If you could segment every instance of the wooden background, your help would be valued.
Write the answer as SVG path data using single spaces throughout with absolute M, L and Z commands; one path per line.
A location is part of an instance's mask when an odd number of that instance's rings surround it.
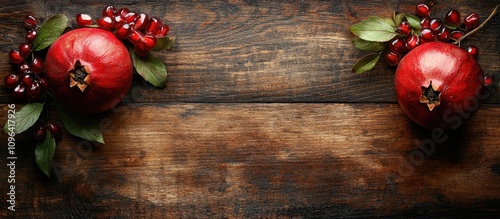
M 88 13 L 96 17 L 105 5 L 124 6 L 159 17 L 170 25 L 177 42 L 171 50 L 155 54 L 167 65 L 168 81 L 166 89 L 155 89 L 137 77 L 127 97 L 116 110 L 102 115 L 106 145 L 97 145 L 72 137 L 67 133 L 57 146 L 52 177 L 47 179 L 34 163 L 34 141 L 29 133 L 17 136 L 16 189 L 16 212 L 7 211 L 8 169 L 6 160 L 0 167 L 1 216 L 25 218 L 309 218 L 400 216 L 411 217 L 494 217 L 500 215 L 500 100 L 498 92 L 483 105 L 464 128 L 445 135 L 447 141 L 435 145 L 431 134 L 411 122 L 397 104 L 393 88 L 394 69 L 381 62 L 371 71 L 362 75 L 351 74 L 350 67 L 366 53 L 355 51 L 351 43 L 353 36 L 348 30 L 351 25 L 373 15 L 390 16 L 393 11 L 412 12 L 416 0 L 368 1 L 275 1 L 253 0 L 205 1 L 94 1 L 12 1 L 0 0 L 1 52 L 5 55 L 0 61 L 1 77 L 14 70 L 6 57 L 9 50 L 17 48 L 22 36 L 20 18 L 29 12 L 45 18 L 60 12 L 72 18 L 78 13 Z M 486 75 L 500 76 L 500 15 L 497 15 L 482 31 L 466 40 L 463 45 L 473 44 L 480 48 L 480 63 Z M 464 14 L 476 11 L 484 19 L 500 1 L 457 1 L 435 1 L 434 15 L 441 18 L 448 9 L 457 8 Z M 8 103 L 17 103 L 6 90 L 0 89 L 0 122 L 6 121 Z M 7 157 L 6 135 L 1 135 L 0 160 Z M 56 123 L 61 122 L 55 113 L 51 116 Z

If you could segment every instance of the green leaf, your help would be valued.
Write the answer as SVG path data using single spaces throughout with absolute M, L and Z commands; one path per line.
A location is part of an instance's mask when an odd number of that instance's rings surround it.
M 417 32 L 419 32 L 421 28 L 420 19 L 417 17 L 413 15 L 405 15 L 406 20 L 410 23 L 411 28 Z
M 100 127 L 100 122 L 94 115 L 86 114 L 79 114 L 67 109 L 59 104 L 57 106 L 60 116 L 65 128 L 69 133 L 73 135 L 89 141 L 93 141 L 105 144 L 104 143 L 103 135 Z
M 392 18 L 380 17 L 384 22 L 394 28 L 392 29 L 394 30 L 398 29 L 397 28 L 396 24 Z
M 61 36 L 64 31 L 68 25 L 68 19 L 65 15 L 57 14 L 45 21 L 38 31 L 37 35 L 33 43 L 33 49 L 36 51 L 42 50 L 48 47 Z
M 155 47 L 151 50 L 156 51 L 167 49 L 166 50 L 170 49 L 170 47 L 174 45 L 175 41 L 175 39 L 174 37 L 170 37 L 166 36 L 168 37 L 159 38 L 157 43 Z
M 167 71 L 164 63 L 156 58 L 150 53 L 144 56 L 140 56 L 135 53 L 131 47 L 129 50 L 129 52 L 132 58 L 134 66 L 139 75 L 140 75 L 147 81 L 153 85 L 162 88 L 166 86 Z
M 405 14 L 403 13 L 398 13 L 394 12 L 393 17 L 394 22 L 398 25 L 404 20 L 405 16 Z
M 46 134 L 45 138 L 43 142 L 37 143 L 35 150 L 35 160 L 39 168 L 48 176 L 50 176 L 52 165 L 52 159 L 54 155 L 55 151 L 56 145 L 55 139 L 52 137 L 51 133 L 47 131 Z
M 25 131 L 33 125 L 38 119 L 40 115 L 43 110 L 43 107 L 44 103 L 31 103 L 27 104 L 14 114 L 15 118 L 9 120 L 13 121 L 15 125 L 13 130 L 12 131 L 17 134 L 21 133 Z M 2 130 L 6 133 L 10 132 L 9 131 L 9 126 L 7 122 Z M 12 125 L 10 128 L 12 129 Z
M 358 74 L 360 74 L 373 68 L 378 61 L 381 55 L 380 53 L 374 53 L 376 54 L 371 54 L 362 58 L 357 63 L 356 62 L 352 68 L 352 71 Z
M 357 49 L 365 51 L 377 52 L 382 51 L 385 47 L 386 49 L 386 43 L 376 42 L 367 41 L 360 38 L 354 38 L 352 42 Z
M 388 19 L 383 18 L 379 17 L 370 17 L 370 18 L 361 22 L 352 25 L 350 30 L 356 35 L 360 38 L 367 41 L 382 42 L 386 42 L 397 36 L 396 29 L 395 27 L 388 23 Z

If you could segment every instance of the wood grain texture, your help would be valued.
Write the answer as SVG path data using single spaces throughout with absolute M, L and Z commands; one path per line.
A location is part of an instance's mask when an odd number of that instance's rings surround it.
M 95 145 L 66 136 L 58 146 L 54 160 L 54 176 L 49 180 L 38 171 L 33 163 L 33 154 L 29 138 L 18 141 L 19 163 L 18 215 L 48 218 L 76 216 L 81 217 L 156 218 L 201 217 L 224 218 L 231 217 L 262 218 L 295 216 L 302 217 L 378 216 L 426 216 L 433 217 L 477 215 L 488 216 L 498 215 L 500 196 L 500 161 L 498 131 L 500 120 L 498 107 L 484 106 L 472 119 L 466 127 L 453 133 L 445 133 L 436 137 L 411 123 L 396 104 L 155 104 L 151 105 L 128 105 L 101 118 L 106 122 L 105 145 Z M 5 173 L 8 169 L 3 165 L 0 172 Z M 5 150 L 1 150 L 0 156 L 6 157 Z M 3 122 L 6 115 L 0 115 Z

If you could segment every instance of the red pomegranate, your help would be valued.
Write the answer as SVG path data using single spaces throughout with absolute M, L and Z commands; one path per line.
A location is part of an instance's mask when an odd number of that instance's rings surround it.
M 127 49 L 121 41 L 117 39 L 112 32 L 96 28 L 79 28 L 65 33 L 52 44 L 47 53 L 45 64 L 45 74 L 49 84 L 49 88 L 54 95 L 57 101 L 76 112 L 83 113 L 96 113 L 105 111 L 110 109 L 120 102 L 124 97 L 128 91 L 131 85 L 133 73 L 133 65 Z
M 463 49 L 450 43 L 434 42 L 430 42 L 421 45 L 415 48 L 405 55 L 399 64 L 395 76 L 395 88 L 398 101 L 400 105 L 411 120 L 428 129 L 434 129 L 438 128 L 445 129 L 455 129 L 461 126 L 463 122 L 474 112 L 478 109 L 480 102 L 484 96 L 482 90 L 484 87 L 484 76 L 480 66 L 474 58 Z

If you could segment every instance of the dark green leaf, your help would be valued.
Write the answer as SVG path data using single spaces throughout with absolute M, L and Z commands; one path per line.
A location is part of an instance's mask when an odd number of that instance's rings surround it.
M 134 53 L 133 49 L 129 49 L 129 52 L 132 58 L 134 66 L 139 75 L 140 75 L 147 81 L 153 85 L 162 88 L 166 86 L 167 71 L 164 63 L 156 58 L 150 53 L 144 56 L 140 56 Z
M 379 17 L 370 17 L 370 18 L 361 22 L 355 24 L 351 26 L 351 31 L 360 38 L 367 41 L 382 42 L 386 42 L 397 36 L 396 29 L 395 27 L 388 23 L 388 19 L 383 18 Z
M 377 52 L 381 51 L 386 47 L 386 43 L 376 42 L 367 41 L 359 38 L 354 38 L 352 42 L 357 49 L 365 51 Z
M 43 142 L 37 143 L 35 150 L 35 160 L 39 168 L 48 176 L 50 176 L 52 165 L 52 159 L 54 155 L 55 151 L 56 145 L 55 139 L 52 137 L 50 132 L 47 132 L 45 138 Z
M 76 113 L 58 104 L 58 110 L 62 121 L 66 129 L 69 133 L 73 135 L 89 141 L 93 141 L 101 143 L 104 143 L 103 136 L 102 132 L 100 128 L 100 121 L 94 116 L 96 115 L 82 114 Z
M 171 37 L 173 38 L 166 36 L 168 37 L 160 38 L 159 38 L 157 43 L 155 47 L 154 46 L 153 51 L 157 51 L 167 49 L 167 50 L 172 46 L 173 46 L 175 42 L 175 38 Z
M 410 24 L 411 28 L 417 32 L 419 32 L 421 29 L 420 19 L 417 17 L 413 15 L 405 15 L 406 19 Z
M 358 74 L 360 74 L 373 68 L 378 61 L 380 57 L 380 53 L 374 53 L 376 54 L 371 54 L 362 58 L 357 63 L 356 62 L 352 68 L 352 71 Z
M 48 47 L 61 36 L 64 31 L 68 25 L 68 19 L 65 15 L 57 14 L 45 21 L 38 31 L 35 39 L 33 43 L 33 49 L 36 51 L 42 50 Z
M 15 112 L 15 118 L 9 120 L 15 121 L 14 122 L 15 126 L 13 131 L 17 134 L 21 133 L 25 131 L 33 125 L 38 119 L 40 115 L 43 110 L 43 103 L 31 103 L 27 104 L 18 111 Z M 7 122 L 2 130 L 6 133 L 9 132 L 9 127 Z

